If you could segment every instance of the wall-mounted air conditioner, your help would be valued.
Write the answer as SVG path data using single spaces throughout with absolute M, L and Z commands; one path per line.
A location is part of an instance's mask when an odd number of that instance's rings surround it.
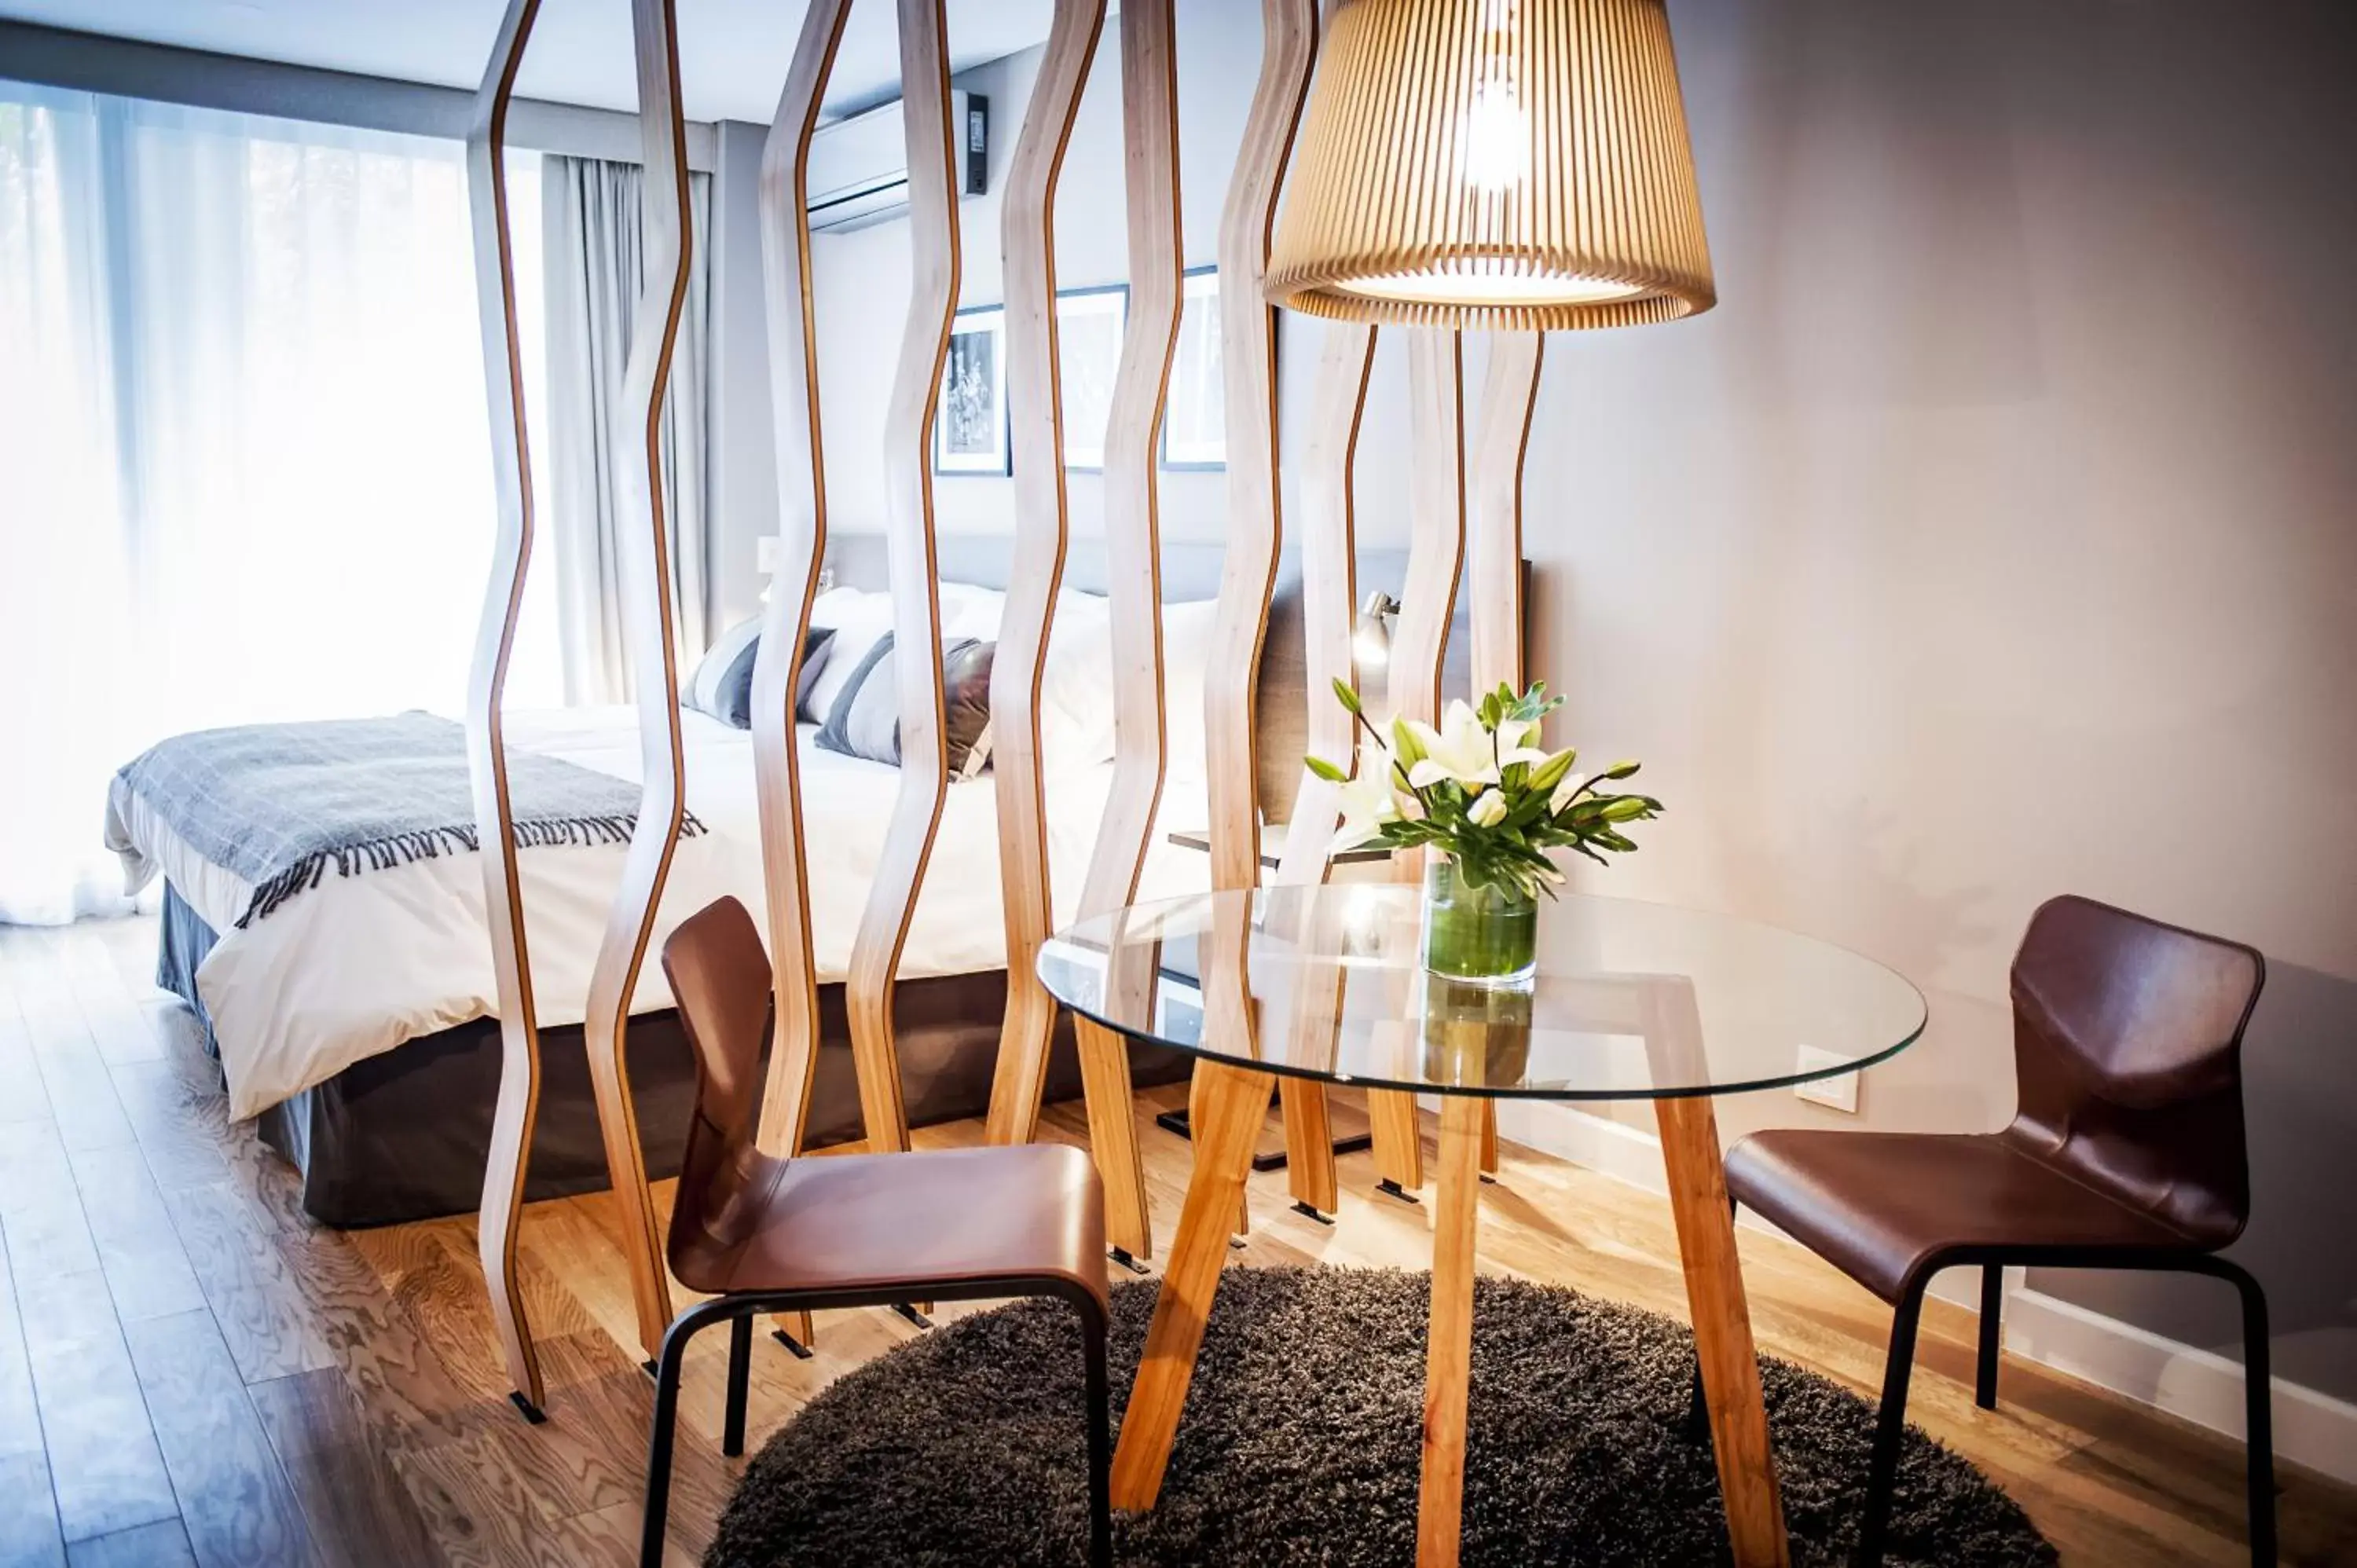
M 808 169 L 808 215 L 813 232 L 850 231 L 901 215 L 909 206 L 907 154 L 903 105 L 897 102 L 819 128 L 813 137 Z M 988 101 L 985 96 L 954 91 L 951 95 L 952 140 L 956 150 L 955 184 L 963 196 L 982 195 L 987 190 Z

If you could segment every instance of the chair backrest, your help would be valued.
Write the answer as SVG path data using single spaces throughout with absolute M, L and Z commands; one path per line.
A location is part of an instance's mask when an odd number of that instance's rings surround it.
M 688 1280 L 692 1255 L 706 1258 L 744 1240 L 731 1233 L 731 1218 L 750 1208 L 735 1201 L 748 1189 L 765 1182 L 774 1163 L 757 1150 L 755 1140 L 759 1106 L 762 1050 L 770 1026 L 772 972 L 757 928 L 742 903 L 726 897 L 679 925 L 664 945 L 662 961 L 697 1065 L 697 1107 L 688 1135 L 669 1230 L 668 1249 L 674 1272 Z
M 2238 1234 L 2248 1215 L 2249 1191 L 2240 1072 L 2241 1037 L 2265 979 L 2264 959 L 2251 947 L 2164 924 L 2086 898 L 2066 896 L 2042 905 L 2031 920 L 2011 971 L 2020 1110 L 2009 1133 L 2080 1180 L 2159 1218 L 2205 1246 L 2221 1246 Z

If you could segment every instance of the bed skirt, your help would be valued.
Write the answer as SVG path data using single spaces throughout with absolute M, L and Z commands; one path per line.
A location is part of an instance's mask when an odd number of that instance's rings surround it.
M 335 1228 L 361 1228 L 469 1213 L 479 1209 L 501 1059 L 499 1023 L 488 1017 L 415 1039 L 361 1062 L 258 1116 L 258 1135 L 301 1173 L 303 1209 Z M 996 972 L 903 981 L 895 989 L 896 1032 L 908 1117 L 920 1127 L 986 1112 L 1006 997 L 1006 972 Z M 542 1086 L 526 1191 L 529 1201 L 606 1189 L 609 1184 L 580 1024 L 541 1031 Z M 677 1015 L 667 1009 L 630 1020 L 629 1071 L 650 1179 L 676 1176 L 693 1107 L 695 1071 Z M 863 1136 L 842 985 L 819 988 L 822 1036 L 806 1143 L 815 1148 Z M 193 977 L 218 937 L 170 886 L 166 889 L 156 983 L 189 1004 L 216 1058 L 219 1052 Z M 1058 1023 L 1045 1097 L 1051 1101 L 1078 1098 L 1082 1086 L 1068 1016 Z M 1185 1079 L 1190 1058 L 1171 1050 L 1132 1044 L 1131 1070 L 1141 1088 Z

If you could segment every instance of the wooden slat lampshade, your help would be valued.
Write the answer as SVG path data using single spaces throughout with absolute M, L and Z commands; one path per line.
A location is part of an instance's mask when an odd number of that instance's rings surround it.
M 1307 106 L 1301 138 L 1266 279 L 1271 301 L 1307 313 L 1347 320 L 1504 330 L 1623 326 L 1674 319 L 1709 308 L 1717 300 L 1663 0 L 1345 0 L 1333 18 Z

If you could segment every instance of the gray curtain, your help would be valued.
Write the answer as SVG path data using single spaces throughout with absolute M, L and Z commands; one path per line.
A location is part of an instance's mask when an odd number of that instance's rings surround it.
M 550 155 L 543 172 L 550 421 L 550 539 L 554 553 L 567 703 L 592 703 L 635 700 L 623 637 L 619 562 L 620 530 L 644 524 L 628 515 L 627 464 L 637 461 L 639 435 L 622 401 L 624 371 L 638 323 L 634 318 L 643 278 L 641 202 L 645 177 L 638 165 Z M 709 473 L 708 374 L 709 177 L 693 173 L 690 188 L 694 246 L 688 297 L 673 359 L 660 434 L 678 645 L 683 669 L 707 647 L 712 615 L 706 504 Z

